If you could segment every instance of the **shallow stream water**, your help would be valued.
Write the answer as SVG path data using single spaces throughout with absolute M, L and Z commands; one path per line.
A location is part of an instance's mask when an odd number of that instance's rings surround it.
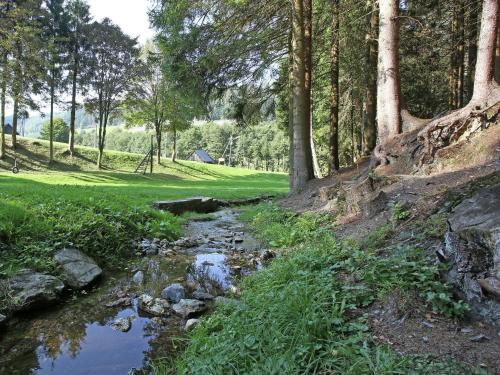
M 237 212 L 227 209 L 215 213 L 211 220 L 190 221 L 185 228 L 185 236 L 194 242 L 193 246 L 177 249 L 174 255 L 146 257 L 136 267 L 145 273 L 144 283 L 136 286 L 131 280 L 132 272 L 125 271 L 120 274 L 108 275 L 93 289 L 74 296 L 47 310 L 34 312 L 15 319 L 6 330 L 0 332 L 0 374 L 62 374 L 66 375 L 93 374 L 126 374 L 132 369 L 147 369 L 150 359 L 172 357 L 176 337 L 182 336 L 185 321 L 172 313 L 164 317 L 154 317 L 143 312 L 137 308 L 137 296 L 142 293 L 148 293 L 155 297 L 160 297 L 161 290 L 172 283 L 180 282 L 187 286 L 188 299 L 190 290 L 201 287 L 212 294 L 222 294 L 231 289 L 235 278 L 243 276 L 259 266 L 256 255 L 260 245 L 244 231 Z M 127 332 L 116 331 L 110 326 L 117 318 L 132 317 L 132 328 Z M 123 295 L 132 297 L 132 306 L 110 308 L 105 305 Z

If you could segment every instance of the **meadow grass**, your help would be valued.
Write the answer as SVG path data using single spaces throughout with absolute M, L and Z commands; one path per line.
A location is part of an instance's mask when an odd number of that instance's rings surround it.
M 56 162 L 49 167 L 46 160 L 47 142 L 22 139 L 16 155 L 21 161 L 21 173 L 15 175 L 7 171 L 14 154 L 9 148 L 7 159 L 0 163 L 0 196 L 0 277 L 14 274 L 19 268 L 27 267 L 42 271 L 53 271 L 52 255 L 55 250 L 67 246 L 74 246 L 94 257 L 105 267 L 120 266 L 134 255 L 132 240 L 145 236 L 172 239 L 180 236 L 180 219 L 169 214 L 151 209 L 153 201 L 184 198 L 195 196 L 207 196 L 224 199 L 253 197 L 261 195 L 284 195 L 288 190 L 287 177 L 283 174 L 262 172 L 244 169 L 182 161 L 174 163 L 165 161 L 161 166 L 155 166 L 153 175 L 132 174 L 142 155 L 109 151 L 106 155 L 105 170 L 96 170 L 94 163 L 96 150 L 88 148 L 77 148 L 75 157 L 68 156 L 65 152 L 66 145 L 56 144 Z

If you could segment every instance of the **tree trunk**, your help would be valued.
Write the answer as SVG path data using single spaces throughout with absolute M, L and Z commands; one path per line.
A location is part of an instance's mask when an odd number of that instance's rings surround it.
M 309 110 L 309 120 L 310 136 L 309 134 L 314 176 L 317 178 L 321 178 L 321 172 L 318 161 L 315 148 L 313 136 L 313 123 L 314 125 L 313 116 L 312 85 L 312 19 L 312 0 L 304 0 L 305 33 L 306 59 L 305 81 L 307 96 L 309 103 L 307 106 Z
M 49 164 L 53 163 L 54 156 L 53 143 L 53 130 L 54 110 L 54 94 L 55 96 L 54 90 L 55 92 L 54 86 L 55 82 L 54 81 L 54 73 L 55 72 L 51 71 L 50 95 L 50 106 L 49 139 Z
M 19 93 L 15 93 L 17 94 L 14 94 L 13 113 L 12 126 L 12 139 L 11 137 L 12 143 L 12 148 L 15 150 L 17 146 L 17 135 L 18 123 L 19 103 Z
M 310 99 L 306 85 L 306 65 L 307 65 L 305 29 L 304 0 L 292 0 L 292 26 L 293 38 L 292 45 L 293 67 L 292 77 L 293 115 L 293 166 L 290 177 L 291 181 L 292 191 L 296 192 L 301 190 L 305 187 L 306 183 L 314 177 L 311 148 L 310 145 L 310 120 L 309 111 Z
M 495 64 L 495 80 L 499 85 L 500 83 L 500 16 L 497 22 L 497 40 L 496 45 Z
M 362 155 L 366 156 L 371 154 L 376 145 L 377 132 L 376 125 L 377 88 L 377 77 L 378 31 L 379 16 L 376 0 L 369 0 L 371 12 L 369 23 L 369 28 L 366 37 L 367 44 L 366 47 L 366 57 L 365 57 L 367 73 L 366 74 L 366 83 L 362 119 Z
M 176 134 L 176 128 L 174 124 L 173 129 L 173 147 L 171 159 L 172 162 L 176 162 L 176 155 L 177 151 L 176 142 L 177 139 Z
M 292 184 L 293 180 L 291 177 L 291 172 L 293 169 L 293 152 L 294 148 L 293 146 L 294 142 L 293 123 L 293 89 L 292 91 L 293 83 L 293 64 L 292 41 L 293 43 L 292 29 L 290 28 L 289 36 L 288 53 L 288 122 L 289 120 L 288 129 L 289 142 L 288 161 L 289 171 L 290 175 L 289 184 L 290 189 L 292 189 Z
M 156 137 L 157 145 L 157 164 L 160 165 L 161 163 L 161 150 L 162 140 L 161 127 L 159 126 L 155 126 Z
M 483 7 L 477 60 L 475 72 L 473 95 L 472 102 L 480 102 L 486 100 L 491 92 L 493 86 L 498 87 L 494 81 L 495 59 L 495 53 L 497 41 L 497 36 L 499 12 L 499 0 L 484 0 Z
M 378 83 L 377 98 L 378 130 L 379 142 L 384 143 L 387 138 L 402 132 L 400 92 L 399 53 L 399 24 L 398 20 L 399 0 L 380 0 L 379 42 L 378 61 Z
M 79 62 L 78 52 L 78 48 L 75 44 L 75 49 L 73 53 L 72 91 L 71 105 L 70 124 L 69 144 L 68 144 L 70 155 L 74 155 L 75 131 L 76 107 L 77 80 L 78 76 Z
M 467 29 L 469 34 L 468 33 L 467 64 L 467 76 L 465 89 L 467 93 L 467 99 L 470 100 L 472 96 L 474 80 L 474 74 L 477 55 L 477 47 L 478 25 L 477 26 L 479 9 L 480 4 L 479 0 L 474 0 L 471 6 L 471 10 L 469 13 L 468 21 L 468 25 Z
M 339 141 L 338 137 L 339 133 L 339 0 L 332 0 L 332 22 L 331 26 L 332 30 L 332 34 L 330 56 L 330 75 L 331 81 L 330 104 L 330 116 L 329 139 L 328 162 L 328 173 L 331 175 L 338 171 L 340 166 L 339 157 Z
M 458 9 L 457 26 L 457 30 L 458 42 L 456 47 L 457 61 L 457 67 L 456 69 L 457 73 L 456 82 L 455 93 L 457 108 L 463 107 L 464 103 L 464 77 L 465 59 L 464 61 L 465 53 L 465 46 L 464 23 L 464 15 L 465 9 L 464 0 L 458 0 L 457 5 Z
M 495 104 L 500 98 L 500 92 L 498 84 L 494 80 L 495 51 L 497 42 L 497 37 L 499 13 L 499 9 L 500 5 L 498 0 L 483 0 L 483 7 L 474 82 L 472 99 L 467 106 L 451 113 L 445 116 L 431 121 L 418 135 L 418 140 L 424 145 L 418 162 L 418 166 L 433 160 L 436 150 L 444 145 L 448 145 L 459 138 L 468 127 L 469 120 L 474 117 L 476 112 Z
M 0 159 L 4 159 L 6 154 L 5 135 L 5 117 L 6 95 L 6 75 L 5 71 L 6 67 L 6 59 L 7 61 L 6 54 L 3 60 L 3 65 L 2 80 L 0 98 L 0 128 L 1 126 L 0 133 Z

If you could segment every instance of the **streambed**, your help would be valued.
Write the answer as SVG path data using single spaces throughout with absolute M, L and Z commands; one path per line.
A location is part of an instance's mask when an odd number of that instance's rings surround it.
M 0 332 L 0 374 L 126 374 L 133 369 L 147 368 L 149 360 L 172 356 L 174 352 L 175 338 L 183 335 L 186 320 L 176 315 L 171 310 L 168 315 L 152 316 L 138 308 L 138 297 L 144 292 L 156 298 L 161 296 L 162 290 L 170 284 L 179 283 L 185 287 L 186 298 L 190 298 L 195 290 L 202 290 L 214 296 L 237 292 L 233 284 L 236 279 L 245 275 L 260 267 L 260 245 L 244 229 L 238 218 L 238 211 L 226 209 L 215 213 L 209 218 L 190 221 L 185 228 L 185 237 L 172 249 L 161 255 L 146 257 L 132 270 L 125 270 L 119 274 L 106 275 L 98 286 L 44 311 L 38 311 L 15 318 L 7 328 Z M 122 317 L 131 320 L 131 328 L 126 332 L 113 329 L 111 324 Z M 139 270 L 144 274 L 142 282 L 134 282 L 132 275 Z M 123 297 L 131 302 L 114 307 L 108 306 Z M 209 310 L 214 306 L 214 301 L 205 301 Z

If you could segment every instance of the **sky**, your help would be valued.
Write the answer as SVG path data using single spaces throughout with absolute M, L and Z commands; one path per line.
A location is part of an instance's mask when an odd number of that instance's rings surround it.
M 90 7 L 90 11 L 94 19 L 100 21 L 106 17 L 110 18 L 117 25 L 127 34 L 133 37 L 139 37 L 139 41 L 142 45 L 148 39 L 153 38 L 153 32 L 149 27 L 148 11 L 152 2 L 149 0 L 87 0 Z

